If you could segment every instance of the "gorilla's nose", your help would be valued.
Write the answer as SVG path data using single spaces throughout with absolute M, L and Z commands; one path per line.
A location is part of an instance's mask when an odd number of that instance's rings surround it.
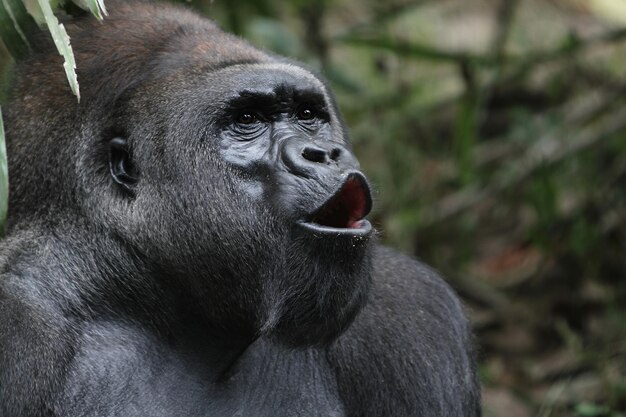
M 359 168 L 359 163 L 355 156 L 344 146 L 335 142 L 326 141 L 328 142 L 317 141 L 315 142 L 294 140 L 286 142 L 281 152 L 283 161 L 289 170 L 294 174 L 307 177 L 318 177 L 322 174 L 330 170 L 340 172 L 348 170 L 354 170 Z
M 308 145 L 303 149 L 301 154 L 303 158 L 309 161 L 314 162 L 326 164 L 337 163 L 342 154 L 342 150 L 338 147 L 333 147 L 330 149 L 325 149 L 316 145 Z

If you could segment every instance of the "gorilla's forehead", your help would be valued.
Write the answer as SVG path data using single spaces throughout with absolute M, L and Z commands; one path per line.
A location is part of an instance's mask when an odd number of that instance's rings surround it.
M 247 77 L 253 79 L 252 81 L 258 82 L 261 79 L 277 79 L 288 80 L 302 84 L 302 82 L 312 87 L 316 87 L 325 91 L 325 86 L 315 75 L 301 67 L 290 63 L 274 62 L 261 62 L 259 63 L 249 63 L 232 65 L 228 67 L 224 68 L 217 72 L 233 76 L 238 81 L 243 81 L 239 78 Z

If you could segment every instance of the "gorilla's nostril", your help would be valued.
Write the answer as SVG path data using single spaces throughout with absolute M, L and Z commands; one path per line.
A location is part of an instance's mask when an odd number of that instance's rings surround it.
M 302 157 L 311 162 L 323 163 L 327 162 L 327 151 L 323 150 L 324 149 L 309 147 L 305 147 L 302 152 Z
M 341 149 L 338 148 L 334 148 L 330 153 L 330 158 L 332 161 L 336 161 L 340 158 L 341 154 Z

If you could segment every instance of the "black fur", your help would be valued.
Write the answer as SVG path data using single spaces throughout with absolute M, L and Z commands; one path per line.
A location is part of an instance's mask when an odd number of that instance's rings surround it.
M 102 24 L 85 17 L 67 24 L 75 53 L 82 96 L 78 104 L 65 79 L 60 58 L 49 43 L 18 66 L 6 115 L 7 141 L 11 179 L 8 235 L 0 243 L 0 417 L 159 416 L 480 416 L 479 394 L 468 323 L 456 296 L 438 275 L 420 263 L 375 243 L 367 222 L 359 219 L 369 210 L 369 193 L 329 90 L 318 78 L 293 62 L 262 52 L 183 8 L 150 2 L 108 2 L 111 14 Z M 325 216 L 324 207 L 346 194 L 348 209 Z

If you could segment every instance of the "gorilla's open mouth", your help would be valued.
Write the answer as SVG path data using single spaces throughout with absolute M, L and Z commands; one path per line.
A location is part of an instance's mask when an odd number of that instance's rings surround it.
M 315 211 L 307 222 L 302 224 L 319 232 L 345 232 L 355 234 L 365 234 L 371 232 L 371 225 L 369 221 L 363 218 L 371 211 L 372 203 L 370 189 L 363 175 L 357 172 L 350 173 L 341 186 L 320 208 Z

